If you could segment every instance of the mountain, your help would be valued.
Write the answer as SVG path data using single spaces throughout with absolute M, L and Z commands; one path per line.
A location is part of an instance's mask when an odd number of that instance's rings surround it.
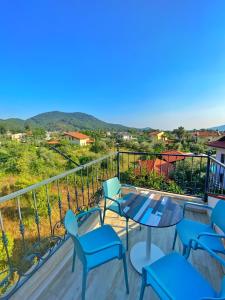
M 7 130 L 16 131 L 20 131 L 24 130 L 25 125 L 25 121 L 17 118 L 11 118 L 4 120 L 0 119 L 0 127 L 4 127 Z
M 216 126 L 208 129 L 212 130 L 225 131 L 225 125 L 219 125 L 221 126 Z
M 79 112 L 69 113 L 55 111 L 52 112 L 48 112 L 37 115 L 26 120 L 16 119 L 12 119 L 0 120 L 0 125 L 4 126 L 8 130 L 17 130 L 22 131 L 28 124 L 30 128 L 34 128 L 39 127 L 49 131 L 60 130 L 64 131 L 69 130 L 92 129 L 118 130 L 124 131 L 130 128 L 119 124 L 114 124 L 105 122 L 94 117 L 94 116 Z

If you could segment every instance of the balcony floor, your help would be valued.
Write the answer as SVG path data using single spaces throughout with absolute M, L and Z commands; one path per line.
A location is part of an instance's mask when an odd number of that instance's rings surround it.
M 125 291 L 124 278 L 122 266 L 122 262 L 117 260 L 112 261 L 90 272 L 88 276 L 86 295 L 87 300 L 97 299 L 102 300 L 120 300 L 124 299 L 129 300 L 139 299 L 140 288 L 141 284 L 141 277 L 133 268 L 130 262 L 128 250 L 127 255 L 128 271 L 129 279 L 130 293 L 128 296 Z M 60 273 L 38 298 L 40 300 L 47 300 L 56 299 L 65 300 L 77 300 L 81 299 L 82 266 L 77 258 L 74 274 L 71 270 L 72 257 L 64 266 Z M 192 263 L 212 284 L 217 291 L 220 287 L 220 281 L 223 275 L 223 269 L 212 258 L 202 251 L 193 251 L 189 259 Z M 152 242 L 159 246 L 166 254 L 171 251 L 175 227 L 152 230 Z M 129 244 L 130 249 L 135 243 L 146 239 L 146 228 L 142 227 L 141 231 L 136 223 L 130 221 Z M 125 232 L 124 227 L 125 223 L 123 219 L 108 211 L 106 216 L 106 223 L 111 224 L 118 233 L 125 244 Z M 186 216 L 204 223 L 208 222 L 208 216 L 203 213 L 188 211 Z M 146 288 L 144 299 L 149 299 L 154 300 L 158 298 L 151 288 Z M 176 246 L 176 250 L 181 252 L 181 243 L 177 241 Z M 187 277 L 183 280 L 190 280 Z

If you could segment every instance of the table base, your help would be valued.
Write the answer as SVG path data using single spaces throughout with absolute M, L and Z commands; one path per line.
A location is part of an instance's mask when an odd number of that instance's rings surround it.
M 146 255 L 146 243 L 144 240 L 143 242 L 139 242 L 132 247 L 130 253 L 130 259 L 131 263 L 136 271 L 141 274 L 142 274 L 142 268 L 145 266 L 149 265 L 157 260 L 163 256 L 164 256 L 164 254 L 162 250 L 154 244 L 151 244 L 151 254 L 149 258 Z

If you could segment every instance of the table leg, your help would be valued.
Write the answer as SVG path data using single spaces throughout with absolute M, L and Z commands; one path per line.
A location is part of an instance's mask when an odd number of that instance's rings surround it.
M 130 259 L 131 263 L 137 272 L 141 274 L 142 272 L 142 268 L 145 266 L 149 265 L 160 258 L 164 255 L 163 251 L 158 247 L 155 244 L 151 243 L 151 227 L 147 227 L 147 232 L 146 241 L 139 242 L 134 245 L 131 249 L 130 254 Z
M 146 258 L 149 259 L 151 258 L 151 227 L 148 227 L 147 230 L 147 235 L 146 250 Z

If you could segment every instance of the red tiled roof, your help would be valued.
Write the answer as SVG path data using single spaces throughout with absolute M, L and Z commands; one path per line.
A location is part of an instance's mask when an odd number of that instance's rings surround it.
M 50 140 L 52 141 L 48 141 L 47 144 L 52 145 L 56 145 L 61 143 L 57 140 Z
M 225 136 L 222 137 L 218 140 L 210 142 L 207 143 L 208 146 L 216 148 L 221 148 L 225 149 Z
M 174 166 L 170 163 L 160 159 L 156 158 L 157 159 L 149 160 L 140 160 L 138 161 L 139 165 L 139 167 L 138 167 L 134 170 L 136 175 L 140 175 L 142 171 L 146 171 L 148 173 L 155 171 L 158 175 L 162 175 L 168 178 L 171 171 L 174 170 Z
M 170 163 L 177 161 L 179 161 L 185 159 L 185 156 L 178 156 L 176 155 L 180 155 L 185 153 L 175 150 L 167 150 L 169 151 L 165 151 L 160 154 L 163 154 L 165 155 L 162 155 L 162 159 Z M 166 155 L 165 154 L 169 154 L 168 156 Z M 170 155 L 173 154 L 175 155 Z
M 86 135 L 79 132 L 65 132 L 64 135 L 72 137 L 79 140 L 85 139 L 89 139 L 89 136 Z
M 192 133 L 193 136 L 202 137 L 219 137 L 220 135 L 221 134 L 217 131 L 196 131 Z
M 155 132 L 151 132 L 150 131 L 149 136 L 156 136 L 161 132 L 157 131 L 153 131 Z

